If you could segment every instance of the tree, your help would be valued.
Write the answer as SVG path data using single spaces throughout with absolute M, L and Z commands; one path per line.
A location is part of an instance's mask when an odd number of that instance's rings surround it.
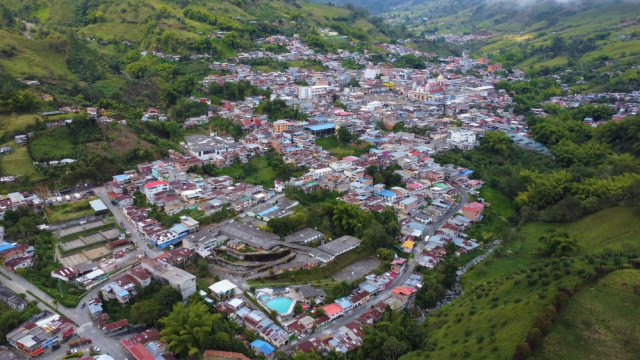
M 129 320 L 134 324 L 144 324 L 150 326 L 155 325 L 158 320 L 163 316 L 163 312 L 159 303 L 154 299 L 148 299 L 146 300 L 140 301 L 132 305 Z
M 337 136 L 339 141 L 344 145 L 348 144 L 357 139 L 356 138 L 347 128 L 343 126 L 338 129 Z
M 578 249 L 578 244 L 576 239 L 567 233 L 556 230 L 540 237 L 537 251 L 540 256 L 557 257 L 567 256 L 575 253 Z
M 210 348 L 218 348 L 213 340 L 213 336 L 221 326 L 222 318 L 222 314 L 213 314 L 209 312 L 207 305 L 200 303 L 195 303 L 185 306 L 180 301 L 174 307 L 171 313 L 166 317 L 159 321 L 164 327 L 161 332 L 162 336 L 162 341 L 167 343 L 167 349 L 180 358 L 193 359 L 199 358 L 203 350 Z
M 197 267 L 197 276 L 202 278 L 206 278 L 210 275 L 209 266 L 207 260 L 203 259 L 204 260 L 199 261 Z
M 493 152 L 498 155 L 505 155 L 509 151 L 512 140 L 502 131 L 490 131 L 486 133 L 481 141 L 481 146 L 485 148 L 489 151 Z

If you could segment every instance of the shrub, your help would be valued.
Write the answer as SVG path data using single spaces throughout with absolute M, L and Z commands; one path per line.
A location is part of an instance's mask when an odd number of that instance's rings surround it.
M 517 344 L 516 343 L 515 352 L 513 358 L 515 360 L 521 360 L 528 359 L 531 355 L 531 349 L 529 346 L 526 342 L 521 342 Z

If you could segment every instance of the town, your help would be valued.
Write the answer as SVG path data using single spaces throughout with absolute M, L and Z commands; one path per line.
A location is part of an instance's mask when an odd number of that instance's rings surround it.
M 518 146 L 552 157 L 547 148 L 531 136 L 524 116 L 513 113 L 512 98 L 497 82 L 525 80 L 525 73 L 515 70 L 504 79 L 501 64 L 468 57 L 440 57 L 396 44 L 379 44 L 391 56 L 413 55 L 430 59 L 422 69 L 396 68 L 384 63 L 373 64 L 368 53 L 318 54 L 297 37 L 271 36 L 257 42 L 282 45 L 289 52 L 276 54 L 265 51 L 242 53 L 227 62 L 210 62 L 211 75 L 204 77 L 198 86 L 229 91 L 231 85 L 268 91 L 261 95 L 236 93 L 236 100 L 223 99 L 218 106 L 209 97 L 190 97 L 189 102 L 204 104 L 206 110 L 179 123 L 184 130 L 196 129 L 163 159 L 141 163 L 103 183 L 46 193 L 12 192 L 0 199 L 2 214 L 22 212 L 47 214 L 47 221 L 39 221 L 36 232 L 49 232 L 56 245 L 48 249 L 23 241 L 34 234 L 20 234 L 21 242 L 8 239 L 0 244 L 3 281 L 0 300 L 12 309 L 23 310 L 34 299 L 42 310 L 8 333 L 6 339 L 20 357 L 60 358 L 66 342 L 69 356 L 83 351 L 97 358 L 174 359 L 158 328 L 123 317 L 114 305 L 133 306 L 166 284 L 176 291 L 178 303 L 194 297 L 255 335 L 237 335 L 247 348 L 267 357 L 277 352 L 351 353 L 362 344 L 365 328 L 375 325 L 387 309 L 410 311 L 415 308 L 416 293 L 424 286 L 423 273 L 437 268 L 448 255 L 482 254 L 492 247 L 467 235 L 467 230 L 482 221 L 485 209 L 490 206 L 478 193 L 484 183 L 469 168 L 436 162 L 437 154 L 456 148 L 465 151 L 476 148 L 487 132 L 504 132 Z M 398 229 L 385 230 L 386 223 L 375 223 L 388 240 L 344 221 L 337 237 L 328 225 L 311 219 L 310 203 L 315 195 L 338 202 L 352 219 L 363 214 L 391 214 Z M 569 108 L 606 100 L 616 122 L 637 114 L 640 92 L 553 96 L 547 103 Z M 336 296 L 321 280 L 286 284 L 290 274 L 312 273 L 339 263 L 348 256 L 356 259 L 327 277 L 348 286 Z M 77 109 L 70 104 L 55 115 L 78 113 L 104 126 L 130 126 L 125 119 L 96 107 Z M 275 72 L 259 71 L 252 64 L 258 59 L 309 61 L 323 70 L 293 67 Z M 177 123 L 161 108 L 147 108 L 140 120 L 146 122 Z M 60 265 L 42 280 L 31 267 L 42 256 Z M 207 124 L 223 119 L 242 131 L 205 131 Z M 77 299 L 75 308 L 53 299 L 62 288 Z M 43 167 L 64 166 L 77 160 L 66 158 L 38 164 Z M 71 126 L 71 118 L 47 123 L 48 127 Z M 30 134 L 15 135 L 15 144 L 29 141 Z M 599 126 L 603 119 L 583 118 L 590 126 Z M 215 358 L 217 349 L 207 349 L 203 358 Z M 17 177 L 9 173 L 0 181 L 13 183 Z M 289 116 L 271 117 L 276 111 L 289 111 Z M 537 116 L 549 116 L 543 109 L 535 109 Z M 464 42 L 469 39 L 453 37 L 447 41 Z

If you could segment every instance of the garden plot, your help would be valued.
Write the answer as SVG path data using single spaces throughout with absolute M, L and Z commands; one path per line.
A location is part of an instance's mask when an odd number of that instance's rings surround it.
M 56 237 L 60 238 L 88 230 L 103 226 L 108 223 L 104 220 L 100 220 L 98 221 L 89 223 L 55 231 L 54 234 Z
M 67 252 L 78 249 L 86 247 L 118 238 L 121 233 L 116 227 L 93 234 L 84 236 L 65 242 L 59 244 L 62 251 Z

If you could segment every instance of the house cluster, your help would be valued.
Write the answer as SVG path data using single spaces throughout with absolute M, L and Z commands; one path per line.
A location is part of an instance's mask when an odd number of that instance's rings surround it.
M 445 42 L 450 43 L 463 44 L 472 41 L 489 39 L 494 36 L 489 31 L 482 30 L 472 34 L 451 34 L 453 33 L 445 34 L 441 34 L 433 35 L 425 34 L 425 40 L 433 40 L 444 39 Z
M 297 347 L 304 352 L 327 353 L 331 351 L 346 353 L 355 349 L 362 344 L 364 328 L 373 325 L 382 315 L 387 308 L 400 309 L 413 306 L 416 291 L 423 285 L 421 274 L 411 274 L 405 283 L 394 287 L 388 296 L 375 304 L 363 314 L 347 324 L 331 330 L 328 335 L 317 336 L 304 340 Z M 404 271 L 405 259 L 397 259 L 392 264 L 392 270 L 381 275 L 368 275 L 365 280 L 349 296 L 338 299 L 334 302 L 323 307 L 324 314 L 316 319 L 314 325 L 318 327 L 326 326 L 333 320 L 360 306 L 367 305 L 380 292 L 390 287 L 400 273 Z M 288 325 L 298 335 L 306 335 L 314 328 L 305 325 L 303 316 L 299 316 L 296 320 Z
M 20 244 L 1 242 L 0 245 L 0 260 L 5 268 L 13 272 L 19 269 L 27 268 L 32 266 L 36 255 L 34 247 L 27 244 Z
M 615 113 L 612 117 L 612 121 L 620 121 L 629 116 L 633 116 L 637 115 L 640 101 L 640 92 L 634 92 L 630 93 L 600 93 L 578 94 L 572 94 L 561 96 L 553 97 L 542 104 L 554 104 L 564 108 L 571 108 L 589 104 L 609 106 Z M 602 120 L 595 120 L 594 117 L 586 116 L 583 121 L 593 126 L 597 126 L 607 122 Z M 549 116 L 543 111 L 538 114 L 544 116 Z
M 168 285 L 179 291 L 185 300 L 196 292 L 195 276 L 175 266 L 189 262 L 193 259 L 195 253 L 186 249 L 175 249 L 162 254 L 155 259 L 144 259 L 137 265 L 102 285 L 99 291 L 105 301 L 116 300 L 124 306 L 136 296 L 138 290 L 150 285 L 153 280 Z M 122 334 L 130 330 L 128 319 L 122 319 L 111 322 L 109 314 L 105 312 L 100 298 L 96 298 L 89 301 L 88 310 L 97 327 L 103 330 L 106 334 L 113 335 Z
M 232 61 L 239 62 L 250 59 L 271 58 L 279 61 L 300 60 L 311 59 L 314 56 L 315 52 L 305 44 L 301 42 L 299 36 L 295 35 L 291 38 L 280 35 L 275 35 L 265 38 L 261 38 L 256 41 L 259 44 L 273 44 L 282 46 L 286 48 L 288 52 L 284 53 L 275 54 L 268 51 L 255 51 L 247 53 L 239 53 L 236 58 L 229 59 Z
M 73 322 L 60 315 L 48 310 L 46 310 L 34 316 L 13 330 L 6 334 L 6 338 L 7 342 L 28 357 L 34 357 L 39 355 L 60 344 L 71 336 L 74 332 Z
M 44 204 L 43 200 L 36 194 L 32 194 L 28 192 L 15 192 L 4 195 L 0 195 L 0 217 L 4 217 L 4 212 L 7 210 L 16 210 L 21 207 L 26 207 L 35 212 L 41 212 Z
M 276 348 L 280 347 L 293 339 L 293 334 L 283 329 L 266 314 L 260 310 L 252 308 L 246 305 L 244 301 L 238 297 L 232 297 L 217 303 L 214 307 L 219 311 L 226 314 L 233 319 L 239 324 L 257 333 L 264 341 L 268 342 L 268 346 L 264 346 L 264 344 L 260 342 L 253 344 L 254 348 L 266 355 L 268 355 Z

